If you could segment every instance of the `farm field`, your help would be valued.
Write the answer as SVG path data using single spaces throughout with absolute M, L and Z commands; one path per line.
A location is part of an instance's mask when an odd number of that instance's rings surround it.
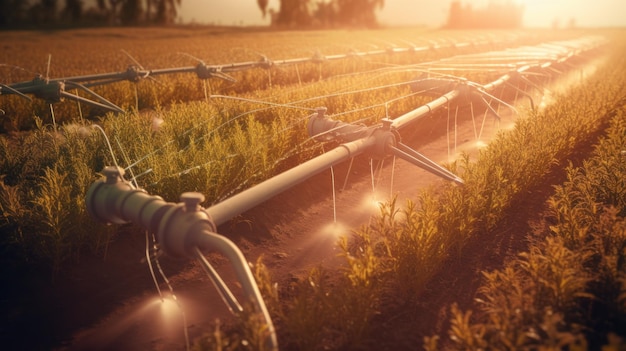
M 467 32 L 406 29 L 367 31 L 257 32 L 197 29 L 76 30 L 54 33 L 8 32 L 0 54 L 2 127 L 0 225 L 2 229 L 3 279 L 12 283 L 3 294 L 3 342 L 12 348 L 111 349 L 185 349 L 184 325 L 196 349 L 216 349 L 218 345 L 258 349 L 268 335 L 251 319 L 243 327 L 228 312 L 198 263 L 158 256 L 185 313 L 185 321 L 177 308 L 165 312 L 154 302 L 158 297 L 146 259 L 147 232 L 134 225 L 105 225 L 89 218 L 84 195 L 104 166 L 118 163 L 139 187 L 174 203 L 184 191 L 200 191 L 207 197 L 202 206 L 210 209 L 252 187 L 321 155 L 345 141 L 330 138 L 321 143 L 306 135 L 308 120 L 324 106 L 329 117 L 364 129 L 409 113 L 467 80 L 483 88 L 512 70 L 510 61 L 496 65 L 488 59 L 522 46 L 527 54 L 515 62 L 538 60 L 536 46 L 585 38 L 605 44 L 550 70 L 529 74 L 527 83 L 472 93 L 399 130 L 404 143 L 462 177 L 465 185 L 454 185 L 399 159 L 368 160 L 367 154 L 339 164 L 219 225 L 218 232 L 233 240 L 251 263 L 275 325 L 281 350 L 360 349 L 470 348 L 509 341 L 467 336 L 463 331 L 497 330 L 480 319 L 472 327 L 462 316 L 465 310 L 481 308 L 473 301 L 484 271 L 499 269 L 529 247 L 527 235 L 551 237 L 550 229 L 532 231 L 535 222 L 552 221 L 545 204 L 557 184 L 565 183 L 567 162 L 580 167 L 609 124 L 618 125 L 624 109 L 624 44 L 621 30 Z M 36 73 L 51 79 L 125 71 L 129 64 L 145 74 L 134 82 L 122 81 L 91 89 L 125 111 L 122 115 L 66 99 L 53 104 L 37 97 L 31 101 L 10 91 L 12 84 L 31 80 Z M 567 314 L 580 299 L 601 298 L 602 288 L 588 293 L 579 288 L 562 306 L 555 303 L 536 304 L 538 318 L 549 309 L 559 315 L 552 322 L 560 334 L 541 333 L 515 336 L 519 347 L 549 342 L 606 345 L 624 336 L 619 312 L 606 325 L 593 324 L 593 332 L 566 329 L 586 318 Z M 221 65 L 210 79 L 200 79 L 191 72 L 157 76 L 151 70 L 198 65 Z M 617 265 L 612 279 L 617 306 L 623 307 L 623 267 Z M 228 282 L 236 281 L 224 258 L 213 253 L 207 257 Z M 229 71 L 227 66 L 241 62 L 264 63 L 272 65 Z M 222 319 L 222 334 L 214 332 L 216 319 Z M 284 63 L 295 58 L 315 59 L 295 64 Z M 169 295 L 168 285 L 162 281 L 159 288 Z M 110 148 L 99 128 L 109 137 Z M 602 318 L 601 308 L 592 318 Z

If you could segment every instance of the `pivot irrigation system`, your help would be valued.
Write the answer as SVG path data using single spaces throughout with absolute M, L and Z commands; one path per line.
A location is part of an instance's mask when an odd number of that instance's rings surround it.
M 101 173 L 105 176 L 93 184 L 86 194 L 86 204 L 91 215 L 99 221 L 107 223 L 134 223 L 155 234 L 158 247 L 169 255 L 197 259 L 205 270 L 231 312 L 238 315 L 248 308 L 260 315 L 267 332 L 266 344 L 269 349 L 278 350 L 278 343 L 273 323 L 245 257 L 234 243 L 216 232 L 219 225 L 335 165 L 360 155 L 375 159 L 397 157 L 440 177 L 458 184 L 463 184 L 463 179 L 401 142 L 401 132 L 419 120 L 452 104 L 466 104 L 470 101 L 482 102 L 486 110 L 498 118 L 500 105 L 515 112 L 515 108 L 496 96 L 496 92 L 513 92 L 515 101 L 520 95 L 528 98 L 533 109 L 535 105 L 529 91 L 539 90 L 554 77 L 581 64 L 589 54 L 603 45 L 604 39 L 596 37 L 586 37 L 578 39 L 476 54 L 457 56 L 409 67 L 427 73 L 425 77 L 415 80 L 413 84 L 436 96 L 433 100 L 409 112 L 395 118 L 383 118 L 379 124 L 368 126 L 349 124 L 332 118 L 325 107 L 319 107 L 309 119 L 307 127 L 309 136 L 321 142 L 331 142 L 340 144 L 333 149 L 207 208 L 200 207 L 205 197 L 199 193 L 183 193 L 179 203 L 166 202 L 161 197 L 149 194 L 124 178 L 124 169 L 117 167 L 106 167 Z M 257 62 L 247 62 L 215 66 L 208 66 L 203 63 L 190 67 L 146 71 L 133 66 L 125 72 L 57 79 L 42 79 L 0 86 L 2 94 L 15 94 L 29 99 L 28 94 L 54 103 L 65 97 L 118 112 L 122 110 L 88 88 L 124 80 L 136 81 L 161 74 L 195 72 L 200 79 L 217 78 L 231 80 L 227 73 L 242 70 L 308 62 L 318 63 L 358 56 L 387 54 L 402 51 L 409 52 L 435 49 L 430 46 L 367 52 L 276 61 L 265 58 Z M 221 254 L 230 262 L 247 300 L 242 303 L 206 259 L 202 251 L 213 251 Z M 479 84 L 449 73 L 462 71 L 485 72 L 504 72 L 498 78 L 486 84 Z M 82 98 L 64 91 L 66 87 L 76 88 L 89 93 L 94 100 Z M 454 45 L 482 45 L 484 42 Z
M 403 53 L 417 53 L 444 49 L 489 46 L 505 43 L 514 38 L 482 39 L 463 42 L 449 42 L 445 43 L 431 42 L 427 45 L 418 46 L 400 47 L 391 46 L 385 49 L 366 51 L 351 51 L 345 54 L 325 55 L 319 52 L 310 57 L 279 60 L 272 60 L 262 54 L 260 60 L 227 64 L 209 65 L 197 58 L 198 64 L 194 66 L 156 69 L 146 69 L 133 59 L 136 64 L 128 66 L 126 71 L 58 78 L 50 78 L 39 74 L 31 80 L 9 84 L 0 84 L 0 95 L 17 95 L 30 101 L 32 96 L 50 103 L 57 103 L 67 99 L 119 113 L 124 113 L 123 109 L 95 92 L 89 88 L 125 81 L 137 83 L 143 80 L 164 75 L 193 73 L 201 80 L 216 78 L 232 82 L 237 82 L 229 73 L 258 69 L 268 70 L 274 68 L 309 63 L 321 65 L 325 62 Z M 76 89 L 87 93 L 90 98 L 77 95 L 68 91 Z

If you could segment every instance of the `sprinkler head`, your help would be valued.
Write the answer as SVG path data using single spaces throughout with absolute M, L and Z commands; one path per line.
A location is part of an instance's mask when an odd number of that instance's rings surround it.
M 102 173 L 105 177 L 106 178 L 105 183 L 109 185 L 111 185 L 115 184 L 122 179 L 125 173 L 124 169 L 120 167 L 114 166 L 107 166 L 103 169 Z
M 197 212 L 200 208 L 200 203 L 204 201 L 206 197 L 202 193 L 196 192 L 186 192 L 180 195 L 180 201 L 185 204 L 185 210 L 188 212 Z

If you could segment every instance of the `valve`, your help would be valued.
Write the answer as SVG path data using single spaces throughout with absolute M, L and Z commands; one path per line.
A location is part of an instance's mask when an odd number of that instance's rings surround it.
M 96 219 L 103 222 L 121 224 L 132 222 L 139 225 L 156 234 L 158 241 L 164 252 L 175 257 L 195 257 L 193 249 L 197 244 L 197 236 L 204 232 L 216 232 L 217 228 L 206 211 L 200 207 L 200 203 L 205 200 L 202 194 L 193 192 L 183 193 L 180 198 L 181 202 L 177 204 L 165 202 L 161 197 L 149 195 L 143 190 L 134 188 L 131 184 L 123 179 L 124 169 L 108 166 L 102 172 L 104 178 L 94 183 L 87 192 L 86 201 L 88 212 Z
M 326 60 L 326 56 L 325 56 L 319 51 L 315 51 L 314 55 L 311 58 L 311 62 L 317 64 L 321 64 L 325 62 Z
M 418 152 L 401 143 L 401 139 L 393 120 L 387 118 L 383 118 L 380 125 L 376 125 L 368 127 L 360 125 L 354 125 L 332 119 L 325 116 L 326 108 L 318 108 L 317 113 L 310 117 L 307 128 L 310 136 L 322 141 L 331 141 L 336 139 L 341 142 L 354 142 L 358 140 L 366 140 L 360 148 L 372 158 L 377 159 L 382 159 L 389 156 L 396 156 L 442 178 L 452 181 L 459 184 L 463 184 L 463 180 L 454 174 Z M 429 111 L 432 107 L 428 106 Z
M 32 82 L 33 87 L 34 91 L 33 95 L 38 98 L 42 99 L 48 102 L 53 103 L 59 102 L 63 100 L 62 94 L 65 90 L 65 86 L 64 82 L 60 81 L 51 81 L 47 79 L 42 78 L 41 76 L 36 76 Z
M 364 125 L 355 125 L 332 119 L 325 116 L 326 111 L 326 107 L 320 107 L 316 109 L 317 113 L 311 116 L 307 125 L 309 136 L 321 141 L 331 141 L 336 140 L 340 142 L 350 142 L 362 139 L 369 139 L 367 151 L 373 159 L 381 159 L 389 155 L 390 151 L 389 147 L 395 145 L 399 139 L 399 135 L 392 126 L 392 121 L 386 118 L 382 120 L 382 124 L 368 127 Z
M 171 256 L 176 257 L 194 257 L 194 248 L 197 247 L 200 240 L 198 236 L 205 232 L 216 233 L 217 229 L 209 214 L 199 205 L 205 199 L 202 194 L 195 192 L 185 192 L 180 197 L 180 203 L 173 206 L 164 213 L 159 226 L 156 237 L 164 251 Z
M 140 81 L 142 79 L 148 77 L 150 72 L 141 70 L 139 67 L 133 65 L 129 65 L 127 69 L 122 75 L 126 80 L 136 83 Z
M 157 234 L 157 241 L 165 253 L 177 257 L 186 257 L 198 259 L 229 309 L 236 314 L 242 312 L 245 305 L 239 303 L 228 287 L 206 259 L 200 249 L 216 251 L 224 255 L 233 268 L 242 290 L 261 316 L 268 330 L 267 345 L 269 350 L 278 350 L 276 335 L 272 321 L 245 257 L 234 243 L 221 235 L 216 234 L 217 228 L 206 209 L 199 206 L 204 200 L 204 195 L 196 192 L 187 192 L 182 194 L 178 204 L 166 202 L 159 196 L 153 196 L 133 186 L 123 178 L 124 170 L 118 167 L 106 167 L 102 172 L 104 177 L 92 184 L 86 195 L 87 211 L 97 220 L 108 223 L 125 223 L 132 222 L 152 232 Z
M 309 136 L 323 142 L 327 141 L 338 140 L 342 142 L 352 141 L 366 137 L 372 134 L 372 129 L 362 125 L 355 125 L 331 119 L 325 116 L 327 110 L 326 107 L 318 107 L 315 114 L 308 120 L 307 128 Z
M 219 67 L 215 67 L 207 66 L 205 63 L 201 62 L 197 64 L 194 70 L 198 78 L 204 80 L 212 78 L 219 78 L 231 82 L 236 82 L 236 79 L 222 72 L 222 67 L 218 66 Z
M 95 182 L 89 189 L 86 195 L 86 202 L 87 210 L 94 219 L 107 223 L 122 224 L 132 222 L 140 225 L 152 232 L 157 233 L 161 219 L 168 210 L 176 204 L 165 202 L 161 197 L 155 196 L 151 196 L 141 189 L 137 189 L 130 183 L 125 181 L 123 177 L 125 172 L 122 168 L 113 166 L 106 166 L 102 172 L 105 178 Z
M 258 67 L 262 68 L 263 69 L 269 69 L 273 67 L 274 66 L 274 62 L 270 60 L 267 56 L 263 55 L 261 55 L 261 57 L 258 62 Z
M 204 195 L 200 193 L 196 192 L 186 192 L 180 195 L 180 202 L 184 203 L 186 212 L 196 212 L 201 209 L 200 205 L 205 199 Z

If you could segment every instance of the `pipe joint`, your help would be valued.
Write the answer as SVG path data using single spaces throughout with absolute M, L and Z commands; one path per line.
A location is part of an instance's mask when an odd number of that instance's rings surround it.
M 217 232 L 217 228 L 210 215 L 200 204 L 205 199 L 202 194 L 194 192 L 188 192 L 182 194 L 180 198 L 181 202 L 173 206 L 163 215 L 157 233 L 157 240 L 167 254 L 176 257 L 194 257 L 195 253 L 193 249 L 199 245 L 201 233 L 208 232 Z
M 128 219 L 124 217 L 121 211 L 118 211 L 118 207 L 124 203 L 127 195 L 137 191 L 131 184 L 123 180 L 124 171 L 121 167 L 107 166 L 102 172 L 104 178 L 93 183 L 86 195 L 86 206 L 88 211 L 93 218 L 99 221 L 107 223 L 121 224 L 128 223 Z M 126 196 L 118 196 L 124 193 Z
M 51 81 L 47 79 L 40 76 L 38 76 L 32 81 L 33 91 L 33 95 L 38 98 L 46 101 L 52 103 L 61 102 L 63 99 L 63 92 L 65 92 L 65 83 L 62 81 Z
M 149 231 L 157 234 L 157 240 L 165 252 L 173 256 L 194 256 L 193 248 L 202 240 L 198 239 L 204 231 L 217 232 L 216 225 L 207 211 L 199 205 L 205 200 L 202 194 L 193 192 L 183 193 L 178 204 L 164 201 L 161 197 L 150 195 L 143 190 L 134 188 L 131 184 L 123 179 L 124 170 L 118 167 L 106 167 L 102 172 L 104 177 L 93 184 L 88 191 L 86 197 L 86 203 L 88 211 L 94 219 L 107 223 L 123 224 L 133 222 L 145 228 Z
M 325 116 L 326 110 L 325 106 L 317 109 L 317 113 L 312 116 L 309 120 L 307 126 L 309 136 L 321 142 L 337 141 L 340 142 L 351 142 L 368 136 L 372 133 L 372 129 L 362 125 L 355 125 L 332 119 Z
M 391 153 L 392 147 L 396 146 L 400 139 L 399 133 L 391 126 L 392 120 L 383 119 L 383 125 L 373 131 L 371 138 L 375 139 L 372 145 L 369 149 L 370 157 L 376 159 L 382 159 L 392 154 Z

